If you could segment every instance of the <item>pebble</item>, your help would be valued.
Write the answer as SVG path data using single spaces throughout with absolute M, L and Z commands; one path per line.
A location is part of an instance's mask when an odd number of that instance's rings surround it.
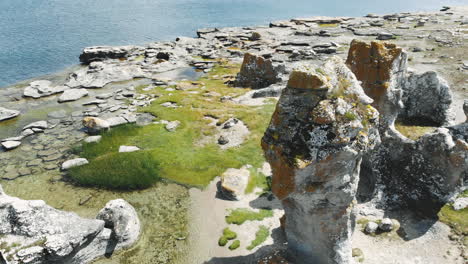
M 119 152 L 121 153 L 130 152 L 134 152 L 139 150 L 141 149 L 135 146 L 120 146 L 119 148 Z
M 379 229 L 385 232 L 389 232 L 393 230 L 393 223 L 391 219 L 389 218 L 384 218 L 379 225 Z
M 468 197 L 464 197 L 456 199 L 453 205 L 454 210 L 456 210 L 456 211 L 464 209 L 468 207 Z
M 365 231 L 369 234 L 374 234 L 377 230 L 379 226 L 377 223 L 371 221 L 366 224 Z
M 103 137 L 99 135 L 97 136 L 90 136 L 85 138 L 84 141 L 87 143 L 94 143 L 99 142 L 102 138 Z

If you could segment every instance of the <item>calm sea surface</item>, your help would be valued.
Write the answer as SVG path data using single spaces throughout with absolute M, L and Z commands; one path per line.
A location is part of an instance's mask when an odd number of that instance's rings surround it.
M 110 45 L 141 44 L 153 41 L 172 40 L 178 36 L 194 36 L 197 28 L 212 27 L 262 25 L 274 20 L 313 15 L 344 16 L 360 16 L 369 13 L 389 13 L 403 11 L 412 11 L 435 10 L 444 5 L 466 5 L 468 0 L 394 0 L 390 1 L 372 0 L 219 0 L 0 0 L 0 87 L 22 80 L 58 71 L 68 66 L 78 63 L 78 56 L 83 47 L 97 45 Z

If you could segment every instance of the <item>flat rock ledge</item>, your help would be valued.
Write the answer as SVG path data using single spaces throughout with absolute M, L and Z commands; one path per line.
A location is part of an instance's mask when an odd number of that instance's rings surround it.
M 16 110 L 12 110 L 1 107 L 0 108 L 0 121 L 2 121 L 10 119 L 18 116 L 19 114 L 20 116 L 20 112 Z
M 73 213 L 57 210 L 49 206 L 43 200 L 22 200 L 18 198 L 7 196 L 0 185 L 0 242 L 20 245 L 8 251 L 0 248 L 0 262 L 12 264 L 21 263 L 34 263 L 38 264 L 67 263 L 77 264 L 88 263 L 99 257 L 111 254 L 116 250 L 129 247 L 137 241 L 140 231 L 140 223 L 135 210 L 132 206 L 122 199 L 110 201 L 99 213 L 95 219 L 84 219 Z

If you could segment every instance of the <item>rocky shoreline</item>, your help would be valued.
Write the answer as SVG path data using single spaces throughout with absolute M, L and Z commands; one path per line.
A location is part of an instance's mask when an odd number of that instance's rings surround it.
M 405 13 L 348 18 L 313 17 L 272 22 L 269 26 L 202 29 L 197 32 L 198 38 L 179 37 L 175 41 L 152 43 L 144 46 L 92 47 L 84 49 L 79 59 L 82 64 L 70 72 L 42 80 L 36 80 L 0 90 L 0 145 L 0 181 L 9 194 L 27 199 L 20 187 L 36 183 L 28 178 L 38 178 L 50 188 L 68 188 L 62 170 L 70 168 L 72 162 L 62 165 L 68 160 L 79 158 L 70 147 L 82 141 L 91 142 L 100 140 L 89 135 L 123 124 L 135 124 L 139 126 L 163 125 L 168 132 L 176 132 L 181 122 L 177 120 L 165 120 L 140 110 L 173 93 L 200 94 L 207 100 L 253 108 L 270 103 L 281 95 L 280 104 L 291 111 L 279 112 L 287 131 L 297 119 L 287 117 L 295 112 L 301 117 L 312 108 L 296 110 L 293 106 L 319 103 L 303 94 L 296 95 L 291 88 L 316 89 L 316 84 L 304 79 L 313 64 L 318 75 L 324 72 L 336 80 L 330 86 L 338 87 L 343 80 L 351 80 L 354 93 L 364 104 L 372 104 L 380 112 L 380 123 L 375 125 L 367 113 L 342 113 L 352 119 L 364 119 L 374 127 L 355 143 L 356 135 L 343 134 L 358 154 L 352 164 L 359 164 L 362 157 L 366 178 L 359 170 L 347 173 L 361 176 L 361 183 L 373 183 L 375 187 L 361 186 L 357 193 L 344 197 L 340 209 L 350 206 L 355 195 L 359 198 L 359 218 L 380 217 L 386 207 L 403 201 L 412 207 L 441 207 L 466 187 L 467 168 L 465 108 L 464 99 L 468 98 L 468 7 L 454 7 L 440 12 L 426 13 Z M 198 145 L 215 143 L 222 150 L 240 147 L 250 136 L 249 126 L 236 116 L 224 121 L 209 116 L 217 132 L 211 137 L 199 140 Z M 256 263 L 260 258 L 285 249 L 281 246 L 252 252 L 242 251 L 242 257 L 221 248 L 208 255 L 193 255 L 191 259 L 201 263 Z M 414 258 L 427 263 L 462 263 L 467 257 L 466 245 L 462 244 L 465 234 L 452 241 L 446 237 L 452 256 L 435 248 L 425 256 L 419 255 Z M 225 95 L 210 91 L 196 82 L 202 76 L 235 87 L 247 87 Z M 239 202 L 228 203 L 228 207 L 251 206 L 252 198 L 241 198 L 245 186 L 237 186 L 238 176 L 233 185 L 227 181 L 223 188 L 240 195 Z M 427 127 L 434 132 L 414 140 L 396 130 L 415 125 Z M 221 76 L 209 74 L 225 61 L 242 66 L 236 77 L 228 74 Z M 279 184 L 273 181 L 273 193 L 281 200 L 296 190 L 283 181 Z M 322 106 L 324 112 L 313 121 L 324 126 L 335 122 L 325 111 L 347 106 L 334 104 Z M 290 145 L 291 139 L 278 139 L 270 130 L 264 140 L 264 146 Z M 26 263 L 45 263 L 43 258 L 31 258 L 28 262 L 18 257 L 26 256 L 17 250 L 14 257 L 0 248 L 1 256 Z M 282 204 L 291 208 L 303 206 L 309 189 Z M 366 61 L 368 54 L 380 53 L 383 48 L 385 52 L 383 64 L 373 64 L 372 60 Z M 277 152 L 271 153 L 266 156 L 276 171 L 294 170 L 275 163 Z M 210 206 L 209 199 L 196 193 L 200 213 Z M 101 252 L 76 261 L 60 259 L 61 263 L 86 263 L 105 253 Z M 293 148 L 287 158 L 300 155 L 306 167 L 309 153 Z M 391 82 L 388 93 L 381 100 L 377 91 L 382 85 L 380 81 Z M 395 172 L 387 173 L 387 168 L 399 168 L 403 164 L 409 168 L 400 173 L 411 177 L 395 177 Z M 319 246 L 323 253 L 337 251 L 330 240 L 319 238 L 328 248 Z M 91 198 L 73 194 L 74 202 L 84 208 Z M 303 232 L 301 225 L 285 229 L 291 239 Z M 370 245 L 366 246 L 364 263 L 376 263 Z M 432 175 L 448 173 L 454 176 L 441 188 L 442 180 Z M 214 239 L 197 245 L 198 252 L 213 247 Z M 176 111 L 181 106 L 168 100 L 160 106 Z M 349 215 L 343 219 L 341 232 L 349 231 Z M 383 39 L 392 43 L 382 48 L 377 44 L 367 42 Z M 181 200 L 187 203 L 187 189 L 180 191 Z M 224 214 L 214 214 L 215 221 L 224 222 Z M 353 248 L 349 244 L 341 253 L 348 256 Z M 100 200 L 92 205 L 94 212 L 103 206 Z M 329 131 L 342 129 L 347 123 L 339 123 Z M 380 186 L 385 186 L 394 197 L 384 194 Z M 140 215 L 145 211 L 140 204 L 135 209 Z M 430 160 L 439 152 L 450 154 Z M 193 227 L 192 233 L 210 228 Z M 348 184 L 357 188 L 357 177 Z M 434 168 L 428 165 L 436 164 L 442 159 L 448 159 Z M 277 229 L 268 219 L 264 225 Z M 5 202 L 0 208 L 0 216 L 7 207 Z M 443 149 L 437 149 L 441 142 L 448 142 Z M 376 144 L 380 145 L 371 152 L 366 150 Z M 0 241 L 17 242 L 1 236 Z M 373 133 L 378 130 L 383 144 Z M 421 182 L 418 175 L 430 175 Z M 160 263 L 174 259 L 161 257 Z M 297 238 L 296 242 L 302 244 L 308 241 Z M 360 132 L 347 127 L 350 134 Z M 76 206 L 62 205 L 67 208 L 76 210 Z M 284 135 L 296 135 L 294 129 Z M 348 263 L 344 256 L 338 263 Z M 40 252 L 49 249 L 45 243 Z M 388 153 L 394 153 L 394 158 L 387 158 Z M 334 217 L 325 215 L 320 221 Z M 303 216 L 295 216 L 298 224 Z M 198 220 L 197 211 L 191 215 Z M 138 258 L 127 263 L 138 263 Z M 143 233 L 148 225 L 142 224 Z M 446 256 L 442 261 L 437 254 Z M 180 248 L 191 249 L 186 244 Z M 417 156 L 419 160 L 408 161 Z M 89 210 L 88 217 L 94 217 Z

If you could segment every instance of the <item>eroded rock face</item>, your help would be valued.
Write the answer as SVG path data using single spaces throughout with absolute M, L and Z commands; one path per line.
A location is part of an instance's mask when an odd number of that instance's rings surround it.
M 236 78 L 235 85 L 241 87 L 249 87 L 255 89 L 263 88 L 267 87 L 272 84 L 273 84 L 278 82 L 282 80 L 279 78 L 280 68 L 273 65 L 272 61 L 259 56 L 254 55 L 250 53 L 245 53 L 243 63 L 240 71 Z
M 299 263 L 351 263 L 351 235 L 354 218 L 352 212 L 358 181 L 362 155 L 379 141 L 378 129 L 378 113 L 370 104 L 373 100 L 366 96 L 354 75 L 338 57 L 334 57 L 319 69 L 304 67 L 296 70 L 291 73 L 287 88 L 283 91 L 270 124 L 262 140 L 262 145 L 265 155 L 273 169 L 272 191 L 282 202 L 286 214 L 285 227 L 289 250 Z
M 419 211 L 431 214 L 436 213 L 441 206 L 446 203 L 453 192 L 463 185 L 463 177 L 467 178 L 468 166 L 468 145 L 465 141 L 452 136 L 449 130 L 445 128 L 439 128 L 434 132 L 423 136 L 416 141 L 411 141 L 398 137 L 388 137 L 382 140 L 382 145 L 375 149 L 366 162 L 372 169 L 371 177 L 377 180 L 380 185 L 384 186 L 386 197 L 391 198 L 384 202 L 392 206 L 409 206 Z
M 373 42 L 369 43 L 353 40 L 348 55 L 346 63 L 357 78 L 361 82 L 366 94 L 374 100 L 372 105 L 379 111 L 381 119 L 380 125 L 384 130 L 388 127 L 393 128 L 396 119 L 403 106 L 402 97 L 403 95 L 402 86 L 405 81 L 407 65 L 407 53 L 394 44 L 382 42 Z
M 1 249 L 3 256 L 8 259 L 10 264 L 21 263 L 87 263 L 98 257 L 134 243 L 139 233 L 139 221 L 133 208 L 120 200 L 110 201 L 103 211 L 107 212 L 109 205 L 118 204 L 126 205 L 110 210 L 116 212 L 123 212 L 120 217 L 102 220 L 96 219 L 84 219 L 73 213 L 56 210 L 40 200 L 28 201 L 6 195 L 0 185 L 0 234 L 4 235 L 0 239 L 10 244 L 15 243 L 19 244 L 18 250 L 5 251 Z M 104 219 L 101 212 L 99 218 Z M 114 237 L 113 233 L 118 234 Z
M 409 206 L 417 210 L 431 212 L 447 202 L 448 197 L 461 186 L 468 167 L 468 152 L 466 140 L 467 125 L 463 124 L 453 127 L 441 128 L 430 134 L 425 135 L 416 141 L 408 139 L 395 130 L 393 123 L 398 115 L 411 119 L 416 119 L 438 125 L 445 124 L 451 120 L 450 106 L 453 100 L 448 84 L 434 72 L 427 72 L 421 75 L 415 74 L 406 75 L 406 55 L 404 51 L 392 44 L 375 42 L 369 44 L 357 41 L 352 41 L 347 63 L 358 79 L 362 82 L 365 92 L 376 101 L 372 104 L 379 110 L 383 125 L 379 126 L 382 143 L 364 157 L 360 188 L 360 193 L 367 193 L 368 197 L 372 196 L 384 205 Z M 399 106 L 404 100 L 404 107 Z M 403 90 L 405 96 L 401 98 Z M 379 194 L 372 192 L 384 192 Z
M 452 102 L 452 95 L 448 83 L 435 72 L 430 71 L 422 74 L 410 74 L 403 86 L 404 95 L 403 98 L 405 108 L 402 114 L 403 117 L 412 120 L 413 122 L 418 120 L 423 124 L 434 124 L 439 126 L 449 124 L 454 118 L 450 109 Z

